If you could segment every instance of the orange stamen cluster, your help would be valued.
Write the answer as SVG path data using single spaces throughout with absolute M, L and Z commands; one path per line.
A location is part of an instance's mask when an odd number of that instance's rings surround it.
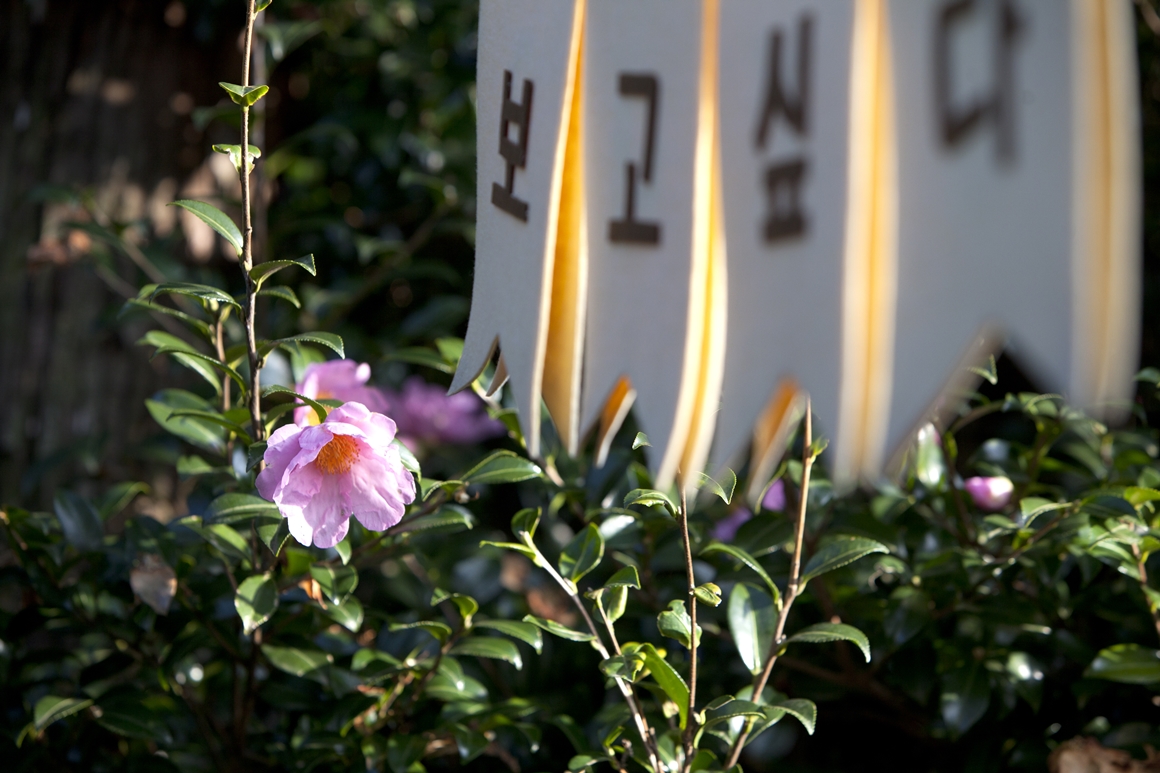
M 319 452 L 314 462 L 322 473 L 329 475 L 335 475 L 348 472 L 359 457 L 359 450 L 358 443 L 351 437 L 344 435 L 335 435 Z

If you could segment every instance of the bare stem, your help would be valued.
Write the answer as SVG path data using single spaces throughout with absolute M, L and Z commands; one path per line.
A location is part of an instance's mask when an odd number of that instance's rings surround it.
M 252 206 L 249 165 L 250 161 L 249 147 L 250 143 L 250 107 L 242 105 L 241 154 L 242 159 L 239 171 L 242 185 L 243 237 L 242 264 L 246 289 L 245 318 L 246 340 L 250 371 L 250 411 L 253 437 L 255 441 L 263 440 L 265 436 L 260 407 L 260 358 L 257 352 L 255 315 L 256 307 L 257 285 L 250 275 L 253 264 L 253 239 Z M 242 92 L 250 86 L 250 69 L 254 24 L 256 15 L 255 0 L 247 0 L 247 18 L 244 40 Z
M 801 563 L 811 469 L 814 459 L 810 398 L 806 398 L 803 437 L 802 474 L 795 534 L 794 551 L 792 555 L 790 575 L 782 605 L 780 609 L 773 638 L 764 667 L 754 684 L 752 700 L 758 703 L 767 684 L 784 638 L 785 625 L 792 606 L 800 591 Z M 732 747 L 725 769 L 731 768 L 736 764 L 754 723 L 749 720 Z
M 661 771 L 660 763 L 653 736 L 643 712 L 637 702 L 630 683 L 617 676 L 614 681 L 625 699 L 637 729 L 645 745 L 651 767 L 657 773 Z M 593 638 L 592 645 L 605 660 L 611 657 L 592 618 L 579 595 L 574 584 L 565 580 L 548 561 L 542 561 L 541 565 L 558 585 L 566 592 L 580 612 Z M 606 619 L 605 621 L 611 632 L 611 626 Z M 613 636 L 614 646 L 617 646 L 614 634 Z
M 690 657 L 689 690 L 687 713 L 688 720 L 683 739 L 685 752 L 684 769 L 689 770 L 693 760 L 693 742 L 696 730 L 695 712 L 697 677 L 697 650 L 698 646 L 697 635 L 697 603 L 695 593 L 696 586 L 688 525 L 688 507 L 685 486 L 682 480 L 681 487 L 681 502 L 679 514 L 679 521 L 684 548 L 688 588 L 690 623 Z

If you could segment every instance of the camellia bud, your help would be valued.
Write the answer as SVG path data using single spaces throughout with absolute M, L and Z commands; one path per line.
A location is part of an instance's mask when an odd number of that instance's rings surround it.
M 1003 509 L 1009 502 L 1014 490 L 1014 486 L 1011 480 L 1005 476 L 989 477 L 981 477 L 977 476 L 969 478 L 964 481 L 964 487 L 976 505 L 981 509 L 987 511 L 997 511 Z

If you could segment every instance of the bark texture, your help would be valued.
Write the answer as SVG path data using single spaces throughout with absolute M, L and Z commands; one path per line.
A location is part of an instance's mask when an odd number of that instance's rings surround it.
M 62 240 L 57 224 L 79 214 L 40 195 L 48 184 L 89 188 L 103 216 L 122 223 L 137 222 L 140 234 L 164 233 L 174 227 L 173 209 L 165 207 L 203 165 L 209 142 L 189 119 L 191 107 L 217 103 L 217 85 L 241 61 L 232 40 L 214 31 L 213 20 L 178 3 L 149 0 L 0 0 L 0 504 L 48 505 L 57 486 L 74 485 L 93 491 L 107 481 L 141 473 L 121 461 L 133 457 L 134 446 L 158 431 L 143 407 L 143 399 L 160 386 L 163 363 L 150 363 L 144 351 L 133 345 L 149 322 L 122 324 L 115 318 L 126 289 L 145 280 L 125 255 L 115 255 L 112 275 L 96 273 L 84 239 Z

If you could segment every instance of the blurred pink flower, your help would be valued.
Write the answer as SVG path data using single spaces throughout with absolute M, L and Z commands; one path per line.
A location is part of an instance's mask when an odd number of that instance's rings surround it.
M 330 412 L 323 424 L 302 427 L 295 425 L 284 425 L 270 437 L 264 460 L 267 466 L 257 477 L 256 485 L 260 494 L 277 505 L 295 539 L 302 544 L 326 548 L 334 546 L 346 536 L 351 515 L 372 531 L 382 531 L 400 522 L 405 506 L 415 499 L 415 479 L 402 465 L 398 448 L 392 445 L 396 429 L 393 421 L 357 402 L 349 402 Z
M 1005 476 L 991 477 L 976 477 L 967 478 L 964 482 L 964 487 L 976 505 L 981 509 L 987 511 L 999 511 L 1009 503 L 1014 490 L 1013 482 Z
M 712 527 L 711 536 L 718 541 L 726 543 L 732 542 L 737 532 L 742 525 L 753 518 L 753 513 L 745 508 L 738 508 Z
M 503 424 L 487 415 L 484 403 L 474 394 L 466 391 L 447 396 L 443 387 L 428 383 L 416 375 L 405 381 L 401 392 L 388 397 L 397 421 L 400 439 L 414 452 L 419 445 L 454 444 L 470 444 L 503 434 L 506 430 Z
M 768 511 L 780 511 L 784 510 L 786 503 L 785 485 L 783 480 L 779 478 L 770 485 L 762 499 L 761 505 L 761 509 Z
M 387 411 L 388 403 L 384 393 L 377 388 L 366 385 L 371 375 L 370 365 L 347 359 L 343 359 L 310 364 L 305 370 L 302 381 L 296 385 L 295 391 L 316 400 L 331 399 L 347 402 L 353 401 L 365 405 L 369 410 L 382 413 Z M 294 422 L 300 426 L 318 424 L 317 416 L 311 408 L 305 406 L 295 409 Z

